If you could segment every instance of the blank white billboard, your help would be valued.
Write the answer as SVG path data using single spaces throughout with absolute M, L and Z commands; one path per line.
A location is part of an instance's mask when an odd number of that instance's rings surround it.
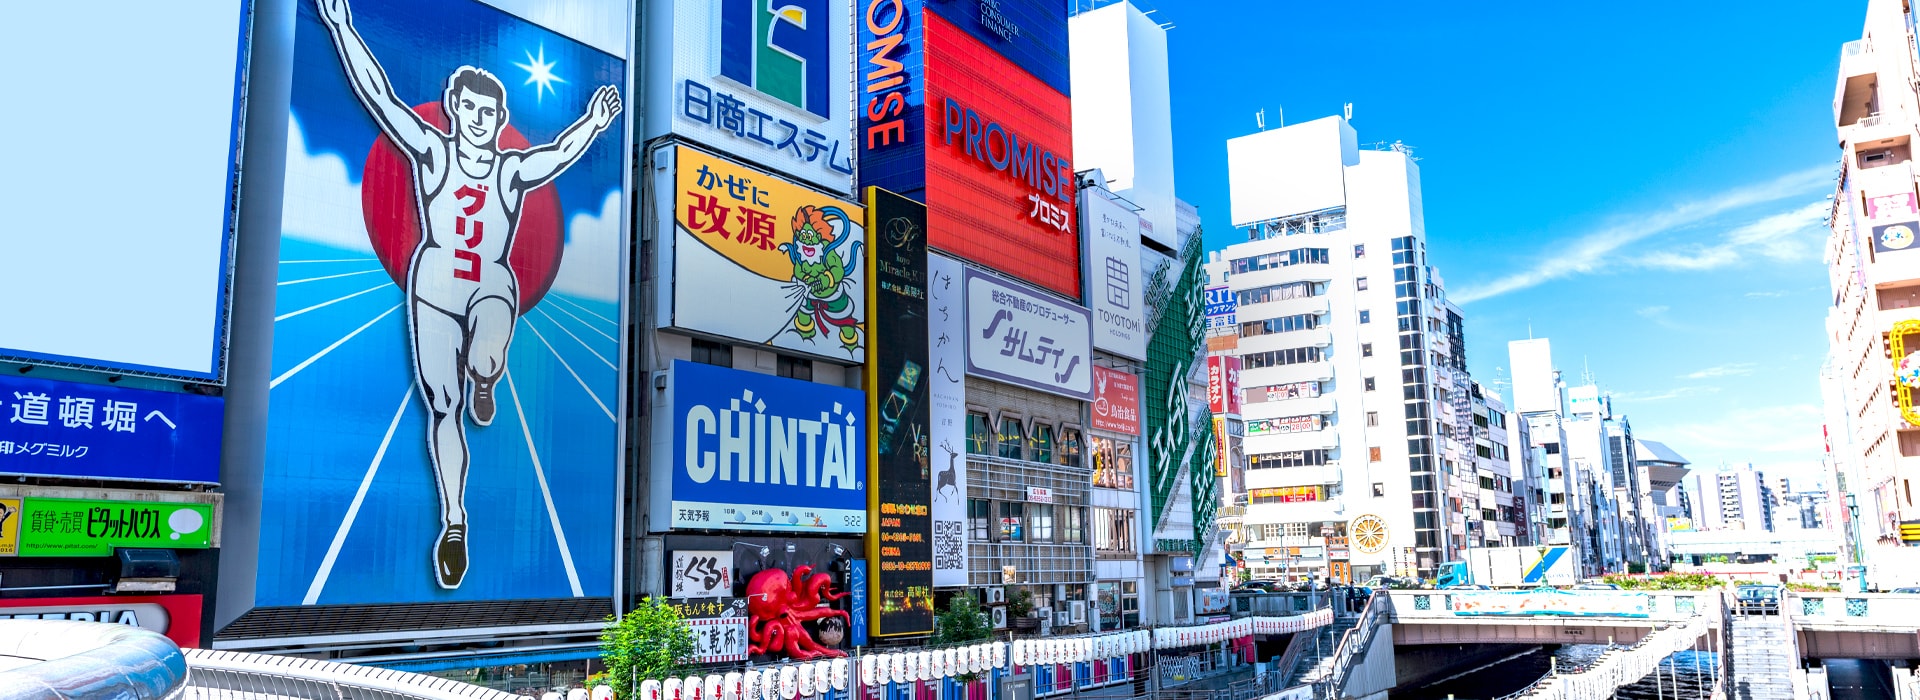
M 1549 339 L 1535 339 L 1511 341 L 1509 345 L 1510 362 L 1513 380 L 1514 405 L 1513 410 L 1518 413 L 1557 413 L 1561 409 L 1560 394 L 1555 380 Z
M 9 71 L 8 93 L 18 98 L 0 112 L 0 130 L 11 135 L 0 199 L 10 220 L 0 230 L 0 338 L 0 355 L 19 360 L 79 365 L 115 371 L 220 380 L 235 156 L 235 124 L 245 3 L 240 0 L 189 2 L 117 3 L 11 3 L 0 14 L 0 41 L 18 69 Z
M 1345 166 L 1358 164 L 1356 134 L 1341 117 L 1330 117 L 1232 139 L 1227 142 L 1232 225 L 1238 226 L 1346 205 Z

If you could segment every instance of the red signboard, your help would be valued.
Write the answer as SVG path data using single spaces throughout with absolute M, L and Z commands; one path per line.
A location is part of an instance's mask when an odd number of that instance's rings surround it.
M 929 245 L 1075 299 L 1081 299 L 1079 245 L 1075 215 L 1070 99 L 935 13 L 921 13 L 925 42 L 925 178 Z
M 1129 372 L 1096 366 L 1094 370 L 1095 398 L 1092 423 L 1093 427 L 1136 436 L 1140 434 L 1139 397 L 1138 377 Z
M 18 598 L 0 599 L 0 619 L 54 619 L 124 624 L 163 634 L 182 647 L 199 647 L 202 618 L 202 597 L 198 595 L 173 595 L 127 596 L 123 595 L 61 598 Z
M 1210 356 L 1207 358 L 1208 374 L 1208 393 L 1211 410 L 1215 415 L 1241 415 L 1241 398 L 1239 388 L 1239 377 L 1243 362 L 1239 357 Z

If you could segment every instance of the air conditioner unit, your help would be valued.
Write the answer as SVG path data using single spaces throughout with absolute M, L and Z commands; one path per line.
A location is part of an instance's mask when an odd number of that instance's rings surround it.
M 1053 611 L 1051 607 L 1035 607 L 1032 611 L 1032 616 L 1043 620 L 1051 620 Z
M 1052 634 L 1052 617 L 1041 617 L 1038 629 L 1038 635 L 1042 637 L 1048 636 Z
M 997 607 L 992 609 L 992 628 L 998 630 L 1008 628 L 1008 615 L 1007 608 L 1003 607 Z
M 1085 624 L 1087 617 L 1087 602 L 1083 601 L 1072 601 L 1070 604 L 1070 624 Z
M 1005 587 L 989 587 L 985 589 L 986 591 L 986 604 L 1000 604 L 1005 603 Z

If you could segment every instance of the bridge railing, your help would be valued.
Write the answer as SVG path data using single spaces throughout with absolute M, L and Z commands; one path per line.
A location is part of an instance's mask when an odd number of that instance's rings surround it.
M 1713 616 L 1719 605 L 1719 591 L 1632 591 L 1472 590 L 1388 590 L 1394 622 L 1489 617 L 1622 617 L 1643 620 L 1677 622 L 1701 615 Z
M 1819 627 L 1867 630 L 1890 627 L 1911 630 L 1920 619 L 1920 595 L 1908 594 L 1817 592 L 1793 592 L 1787 594 L 1781 601 L 1783 615 L 1789 617 L 1797 627 Z

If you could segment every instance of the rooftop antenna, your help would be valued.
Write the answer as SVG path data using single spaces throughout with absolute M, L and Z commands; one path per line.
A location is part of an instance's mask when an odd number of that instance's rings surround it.
M 1344 117 L 1348 122 L 1352 121 L 1353 115 L 1353 103 L 1349 102 L 1344 104 Z
M 1584 384 L 1591 385 L 1595 385 L 1594 376 L 1590 369 L 1589 361 L 1587 356 L 1583 355 L 1583 380 Z
M 1256 112 L 1256 123 L 1260 131 L 1264 131 L 1266 128 L 1265 126 L 1264 109 L 1261 109 Z

